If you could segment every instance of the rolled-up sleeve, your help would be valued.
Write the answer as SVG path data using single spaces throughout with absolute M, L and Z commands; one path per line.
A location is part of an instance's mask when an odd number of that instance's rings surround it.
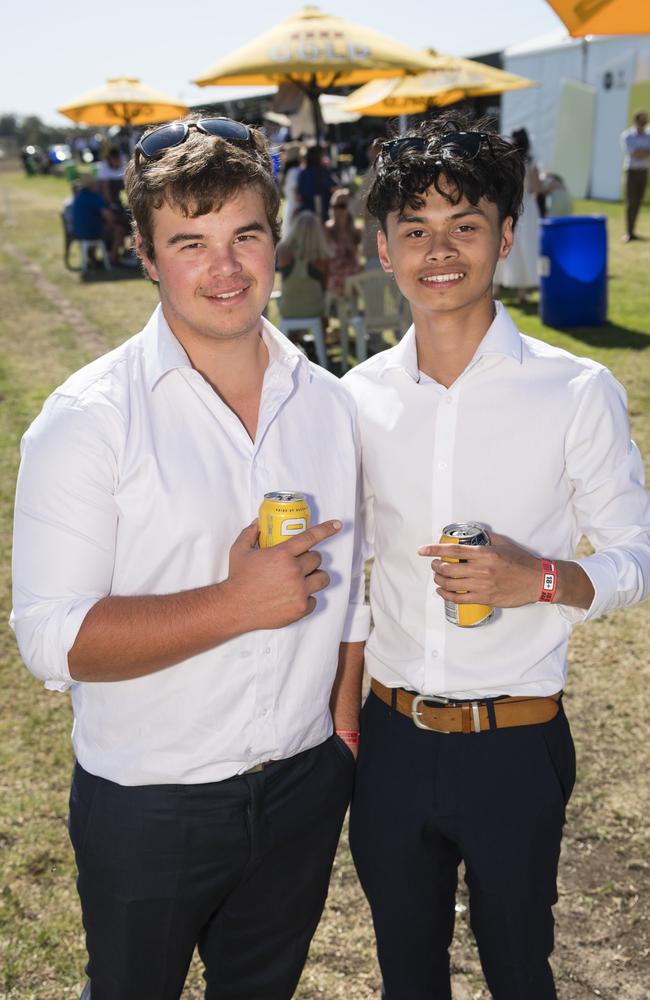
M 565 618 L 573 623 L 590 619 L 642 600 L 650 594 L 650 498 L 646 489 L 642 458 L 630 435 L 626 395 L 622 386 L 605 370 L 599 370 L 591 379 L 567 438 L 567 468 L 575 490 L 574 505 L 579 527 L 594 547 L 595 553 L 576 560 L 590 578 L 595 594 L 588 611 L 565 607 L 559 608 Z
M 13 558 L 13 611 L 10 619 L 25 665 L 50 689 L 64 691 L 73 683 L 68 668 L 68 653 L 90 608 L 110 592 L 114 563 L 117 511 L 114 497 L 117 478 L 115 415 L 108 406 L 89 408 L 65 396 L 52 396 L 23 438 L 15 508 Z

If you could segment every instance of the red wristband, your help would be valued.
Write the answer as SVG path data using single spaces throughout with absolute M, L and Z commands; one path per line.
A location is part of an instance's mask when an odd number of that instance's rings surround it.
M 540 594 L 538 600 L 542 602 L 552 603 L 555 597 L 557 589 L 557 568 L 555 563 L 547 560 L 542 559 L 542 585 Z
M 358 745 L 360 742 L 360 731 L 356 731 L 336 730 L 336 735 L 345 742 L 352 745 Z

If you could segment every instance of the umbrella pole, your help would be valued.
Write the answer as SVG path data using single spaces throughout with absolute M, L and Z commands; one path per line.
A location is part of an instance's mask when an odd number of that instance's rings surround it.
M 320 93 L 320 89 L 317 85 L 315 76 L 312 76 L 311 83 L 307 89 L 307 93 L 312 107 L 312 113 L 314 124 L 316 141 L 319 145 L 323 137 L 324 139 L 324 128 L 319 100 Z

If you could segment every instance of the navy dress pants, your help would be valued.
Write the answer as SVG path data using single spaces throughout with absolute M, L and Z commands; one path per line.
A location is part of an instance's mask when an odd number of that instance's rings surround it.
M 473 734 L 442 734 L 418 729 L 410 719 L 387 707 L 371 692 L 362 711 L 362 733 L 350 822 L 350 843 L 360 880 L 372 908 L 385 1000 L 451 1000 L 449 948 L 453 936 L 458 865 L 464 861 L 470 900 L 470 918 L 485 978 L 494 1000 L 552 1000 L 557 996 L 548 959 L 554 947 L 552 905 L 557 899 L 556 879 L 565 809 L 575 781 L 575 753 L 564 710 L 548 723 Z
M 93 1000 L 176 1000 L 180 997 L 195 944 L 205 965 L 206 1000 L 291 1000 L 325 902 L 331 869 L 354 778 L 354 757 L 337 736 L 324 743 L 289 760 L 272 763 L 265 770 L 209 784 L 187 785 L 122 786 L 87 773 L 77 764 L 73 778 L 70 806 L 70 832 L 78 868 L 78 885 L 89 957 L 87 969 Z

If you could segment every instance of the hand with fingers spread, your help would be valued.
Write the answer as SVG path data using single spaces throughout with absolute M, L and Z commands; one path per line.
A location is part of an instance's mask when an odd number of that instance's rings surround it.
M 313 595 L 326 588 L 330 581 L 328 574 L 320 569 L 321 555 L 312 548 L 335 534 L 341 529 L 341 522 L 333 520 L 316 525 L 270 548 L 261 549 L 257 547 L 259 528 L 256 520 L 242 530 L 230 549 L 229 575 L 224 584 L 245 627 L 242 631 L 281 628 L 310 614 L 316 608 L 316 599 Z
M 432 544 L 418 548 L 418 555 L 433 557 L 432 566 L 437 593 L 444 599 L 459 604 L 484 604 L 496 607 L 516 607 L 537 602 L 540 593 L 541 559 L 503 536 L 491 533 L 491 546 L 463 546 L 459 554 L 459 544 Z M 441 561 L 445 558 L 458 559 L 460 555 L 463 561 L 452 563 Z

